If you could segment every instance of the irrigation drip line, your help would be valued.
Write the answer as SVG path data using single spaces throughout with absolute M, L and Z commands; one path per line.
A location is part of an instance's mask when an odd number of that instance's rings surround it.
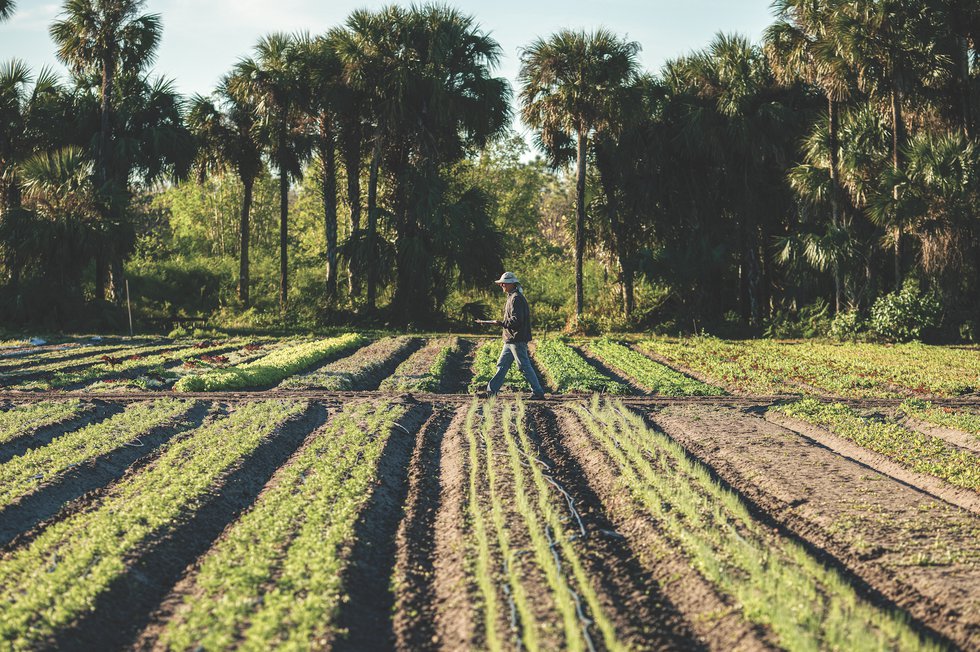
M 576 613 L 581 625 L 584 639 L 590 652 L 597 652 L 589 631 L 589 628 L 594 622 L 585 615 L 579 594 L 571 587 L 570 582 L 566 581 L 566 587 L 569 593 L 572 597 L 576 606 Z M 552 535 L 550 526 L 546 524 L 544 530 L 552 554 L 559 574 L 564 575 L 562 563 L 557 548 L 557 543 Z

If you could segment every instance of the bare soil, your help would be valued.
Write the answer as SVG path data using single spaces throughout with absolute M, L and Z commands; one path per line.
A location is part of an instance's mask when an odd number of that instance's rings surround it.
M 911 614 L 920 627 L 965 649 L 976 649 L 980 642 L 980 527 L 978 517 L 854 457 L 838 453 L 820 441 L 741 410 L 719 406 L 673 406 L 651 414 L 656 423 L 749 500 L 761 512 L 818 551 L 823 551 L 823 559 L 850 574 L 859 593 L 880 604 L 899 606 Z

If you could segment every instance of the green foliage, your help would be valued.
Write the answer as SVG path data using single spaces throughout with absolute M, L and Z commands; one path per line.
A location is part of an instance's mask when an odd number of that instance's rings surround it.
M 288 389 L 314 389 L 326 391 L 344 391 L 353 389 L 367 377 L 376 372 L 394 357 L 399 355 L 413 344 L 413 337 L 392 337 L 378 340 L 350 355 L 307 374 L 292 376 L 285 379 L 279 386 Z
M 941 321 L 943 308 L 937 293 L 921 291 L 917 280 L 909 276 L 898 292 L 889 293 L 879 298 L 871 308 L 870 328 L 875 334 L 886 341 L 908 341 L 921 339 L 924 330 L 938 327 Z
M 474 393 L 486 390 L 488 382 L 496 374 L 496 366 L 502 347 L 500 340 L 490 340 L 478 346 L 474 357 L 473 370 L 473 377 L 469 386 L 469 392 Z M 508 371 L 505 380 L 505 385 L 516 391 L 529 391 L 530 387 L 515 362 Z
M 845 577 L 816 558 L 798 543 L 782 536 L 755 519 L 743 499 L 719 483 L 708 468 L 690 456 L 682 446 L 662 433 L 649 427 L 641 417 L 616 401 L 601 402 L 596 396 L 589 407 L 576 405 L 571 406 L 588 433 L 622 475 L 622 483 L 636 504 L 637 517 L 652 518 L 658 530 L 665 533 L 701 574 L 732 599 L 748 620 L 771 629 L 780 647 L 791 650 L 834 649 L 889 650 L 939 650 L 939 646 L 924 638 L 909 625 L 907 616 L 887 607 L 880 607 L 860 597 Z
M 940 439 L 905 428 L 897 424 L 863 417 L 849 407 L 841 403 L 824 403 L 815 399 L 804 399 L 794 403 L 770 408 L 792 417 L 798 418 L 815 425 L 828 428 L 835 434 L 892 459 L 913 471 L 938 477 L 954 486 L 976 491 L 980 489 L 980 468 L 975 454 L 961 449 Z
M 535 349 L 535 357 L 545 375 L 558 393 L 564 393 L 573 391 L 624 394 L 630 393 L 630 388 L 604 375 L 592 366 L 564 340 L 556 338 L 548 338 L 538 343 Z
M 348 333 L 334 338 L 312 341 L 278 349 L 259 359 L 236 367 L 210 371 L 203 374 L 182 377 L 174 386 L 174 391 L 195 392 L 250 388 L 276 384 L 287 377 L 310 367 L 327 357 L 351 350 L 363 345 L 367 339 L 357 333 Z
M 721 395 L 727 393 L 721 389 L 688 377 L 624 345 L 608 339 L 598 339 L 589 343 L 588 347 L 590 351 L 604 362 L 617 369 L 633 379 L 640 385 L 647 388 L 655 394 L 672 395 Z
M 453 356 L 459 354 L 461 342 L 459 338 L 447 338 L 433 340 L 400 364 L 392 375 L 382 381 L 379 389 L 387 391 L 403 391 L 436 392 L 440 389 L 444 375 L 448 370 L 448 365 Z
M 176 421 L 193 406 L 185 401 L 173 399 L 160 399 L 152 402 L 134 404 L 120 414 L 56 438 L 48 445 L 32 449 L 0 466 L 0 508 L 5 507 L 71 467 L 126 445 L 151 431 L 168 423 Z
M 127 560 L 154 536 L 165 537 L 188 519 L 208 497 L 221 477 L 272 435 L 287 421 L 301 414 L 308 405 L 304 402 L 262 401 L 240 405 L 229 417 L 216 419 L 181 440 L 171 440 L 154 463 L 114 484 L 92 510 L 80 511 L 43 529 L 36 538 L 0 560 L 0 600 L 5 605 L 0 618 L 0 639 L 13 649 L 37 649 L 58 631 L 93 610 L 99 597 L 128 570 Z
M 824 299 L 818 299 L 814 304 L 802 306 L 799 310 L 794 311 L 779 308 L 775 309 L 769 319 L 764 331 L 764 335 L 769 338 L 783 339 L 796 338 L 810 338 L 823 336 L 827 334 L 831 326 L 831 321 L 829 317 L 829 305 Z
M 195 590 L 186 593 L 183 604 L 169 624 L 161 640 L 168 650 L 225 649 L 239 645 L 256 650 L 307 643 L 336 630 L 336 615 L 343 598 L 341 580 L 349 559 L 343 552 L 352 544 L 357 521 L 377 482 L 377 463 L 396 422 L 406 412 L 405 406 L 364 402 L 351 404 L 335 414 L 294 459 L 277 473 L 270 488 L 206 555 L 193 579 Z
M 899 412 L 933 424 L 959 430 L 980 437 L 980 414 L 966 409 L 956 409 L 933 404 L 932 402 L 920 399 L 906 399 L 898 408 Z
M 840 341 L 856 341 L 860 335 L 868 327 L 856 309 L 849 311 L 843 311 L 837 314 L 832 321 L 828 333 L 829 336 Z
M 866 343 L 835 344 L 811 341 L 787 343 L 770 340 L 727 341 L 711 337 L 694 337 L 676 340 L 663 338 L 644 340 L 640 346 L 667 359 L 670 363 L 687 367 L 740 391 L 757 394 L 800 393 L 821 390 L 840 395 L 863 397 L 905 396 L 910 393 L 952 396 L 973 392 L 980 384 L 980 353 L 968 350 L 911 343 L 892 346 Z
M 45 401 L 14 406 L 7 410 L 0 413 L 0 445 L 21 437 L 28 436 L 42 428 L 76 417 L 88 409 L 81 404 L 77 398 L 65 401 Z

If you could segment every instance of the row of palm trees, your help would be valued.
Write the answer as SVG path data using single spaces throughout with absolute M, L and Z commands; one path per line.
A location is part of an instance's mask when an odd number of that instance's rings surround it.
M 574 317 L 585 315 L 584 258 L 595 255 L 615 274 L 626 319 L 634 319 L 636 279 L 659 280 L 672 290 L 663 311 L 694 323 L 737 309 L 745 323 L 761 326 L 773 312 L 828 296 L 836 311 L 864 308 L 911 273 L 927 276 L 952 304 L 980 306 L 980 231 L 974 206 L 980 197 L 980 155 L 976 140 L 980 9 L 967 0 L 777 0 L 774 21 L 760 44 L 721 34 L 702 50 L 668 62 L 657 76 L 638 67 L 639 46 L 606 30 L 557 32 L 522 49 L 517 107 L 552 167 L 576 169 Z M 325 34 L 270 34 L 228 72 L 213 94 L 183 102 L 167 83 L 147 76 L 160 36 L 160 17 L 145 13 L 143 0 L 68 0 L 51 33 L 73 78 L 68 86 L 46 71 L 33 78 L 21 63 L 10 63 L 0 74 L 4 134 L 0 141 L 0 241 L 11 286 L 25 269 L 55 269 L 77 289 L 87 260 L 95 263 L 96 295 L 114 294 L 135 238 L 129 214 L 139 192 L 162 179 L 234 173 L 242 183 L 238 292 L 242 305 L 250 305 L 249 226 L 255 183 L 271 167 L 279 185 L 279 308 L 289 308 L 289 196 L 292 185 L 311 173 L 320 187 L 325 248 L 324 295 L 334 300 L 341 277 L 372 313 L 385 291 L 395 322 L 427 322 L 441 309 L 452 286 L 480 284 L 499 271 L 506 243 L 491 218 L 494 190 L 471 182 L 454 167 L 506 132 L 511 116 L 511 90 L 494 72 L 501 48 L 471 17 L 440 4 L 357 12 Z M 11 3 L 0 1 L 0 18 L 9 15 Z

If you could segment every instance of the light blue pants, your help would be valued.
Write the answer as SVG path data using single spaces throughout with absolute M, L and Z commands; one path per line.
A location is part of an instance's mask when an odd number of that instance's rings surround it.
M 504 343 L 497 364 L 497 371 L 488 383 L 487 390 L 489 394 L 496 394 L 502 386 L 512 363 L 516 360 L 519 368 L 534 393 L 542 395 L 543 391 L 531 362 L 526 341 L 525 342 Z

